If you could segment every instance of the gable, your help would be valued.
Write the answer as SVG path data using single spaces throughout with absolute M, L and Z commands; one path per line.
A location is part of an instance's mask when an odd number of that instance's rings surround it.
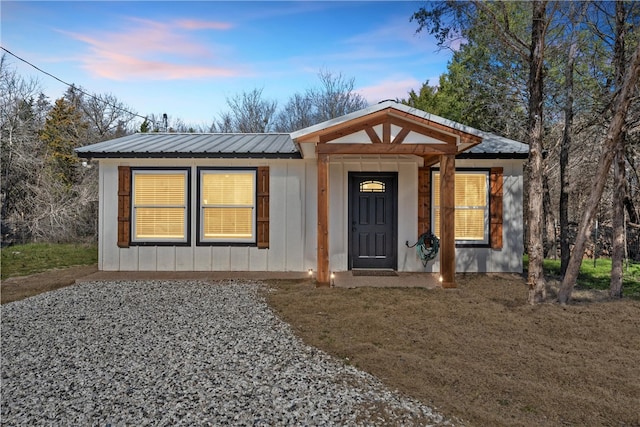
M 421 156 L 435 156 L 443 154 L 455 154 L 478 144 L 482 141 L 481 137 L 466 130 L 446 125 L 420 114 L 398 108 L 396 104 L 386 105 L 382 108 L 376 108 L 370 111 L 364 110 L 358 115 L 354 115 L 347 120 L 332 120 L 292 134 L 292 138 L 300 146 L 305 158 L 320 154 L 411 154 Z

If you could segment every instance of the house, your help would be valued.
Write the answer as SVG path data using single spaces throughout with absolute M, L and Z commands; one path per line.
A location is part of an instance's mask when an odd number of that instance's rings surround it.
M 444 287 L 455 287 L 455 272 L 522 272 L 523 245 L 523 166 L 528 154 L 528 145 L 484 132 L 392 101 L 388 101 L 288 134 L 215 134 L 139 133 L 75 149 L 79 157 L 99 160 L 99 269 L 113 271 L 316 271 L 318 283 L 328 284 L 331 272 L 370 268 L 414 272 L 439 272 Z M 413 245 L 421 234 L 432 229 L 441 241 L 438 256 L 424 266 Z

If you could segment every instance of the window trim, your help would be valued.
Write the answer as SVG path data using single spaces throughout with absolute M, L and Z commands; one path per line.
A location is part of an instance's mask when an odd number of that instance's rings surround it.
M 130 207 L 131 216 L 130 223 L 130 246 L 191 246 L 191 167 L 130 167 L 131 180 Z M 185 216 L 184 223 L 185 229 L 185 237 L 181 239 L 136 239 L 135 234 L 136 215 L 135 196 L 135 175 L 139 173 L 146 174 L 154 174 L 163 173 L 170 174 L 180 172 L 185 175 L 185 198 L 184 202 Z
M 470 173 L 485 174 L 486 178 L 486 203 L 484 223 L 484 238 L 482 241 L 478 240 L 463 240 L 455 238 L 455 246 L 462 248 L 466 247 L 483 248 L 491 248 L 491 242 L 491 168 L 456 168 L 455 174 L 462 173 Z M 431 208 L 430 220 L 433 228 L 435 229 L 436 208 L 435 191 L 435 175 L 440 173 L 440 168 L 432 168 L 430 176 L 431 180 L 430 186 L 431 194 Z
M 197 211 L 196 220 L 196 246 L 223 246 L 254 247 L 258 246 L 258 167 L 197 167 L 197 182 L 196 207 Z M 213 239 L 204 237 L 204 207 L 202 201 L 202 189 L 203 175 L 206 173 L 225 173 L 223 172 L 237 173 L 248 172 L 252 172 L 254 185 L 253 192 L 252 225 L 252 237 L 249 239 Z

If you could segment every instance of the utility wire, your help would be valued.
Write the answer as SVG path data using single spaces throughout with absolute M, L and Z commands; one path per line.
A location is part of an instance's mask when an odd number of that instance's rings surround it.
M 0 46 L 0 50 L 1 49 L 12 56 L 37 70 L 46 75 L 83 94 L 107 105 L 118 110 L 125 112 L 133 116 L 149 121 L 149 119 L 136 113 L 127 110 L 116 105 L 110 103 L 96 96 L 85 91 L 81 88 L 72 84 L 66 82 L 54 75 L 48 72 L 43 70 L 30 62 L 20 57 L 2 46 Z

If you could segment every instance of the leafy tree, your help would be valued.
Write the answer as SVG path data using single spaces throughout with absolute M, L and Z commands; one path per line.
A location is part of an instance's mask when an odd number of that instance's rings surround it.
M 146 117 L 140 126 L 139 132 L 143 133 L 147 133 L 151 130 L 151 126 L 150 123 Z
M 529 144 L 527 226 L 529 262 L 528 281 L 530 288 L 528 301 L 532 304 L 542 301 L 546 296 L 546 286 L 543 270 L 544 249 L 542 242 L 543 200 L 543 112 L 544 100 L 543 91 L 545 39 L 552 14 L 547 11 L 547 1 L 534 1 L 529 3 L 509 2 L 458 2 L 450 1 L 431 4 L 421 9 L 412 16 L 419 24 L 418 32 L 425 28 L 437 37 L 440 45 L 446 45 L 456 38 L 462 37 L 467 41 L 463 48 L 472 66 L 482 76 L 475 76 L 477 80 L 492 82 L 490 90 L 483 93 L 487 118 L 494 119 L 500 116 L 491 112 L 513 103 L 519 106 L 526 106 L 527 116 L 526 139 Z M 508 130 L 503 128 L 499 120 L 493 120 L 479 127 L 509 135 Z M 511 111 L 522 111 L 522 108 L 512 108 Z
M 634 93 L 636 84 L 640 75 L 640 44 L 638 44 L 624 75 L 620 89 L 617 93 L 612 111 L 613 115 L 606 133 L 600 158 L 598 169 L 592 186 L 589 200 L 585 207 L 579 227 L 575 246 L 564 278 L 558 296 L 558 301 L 564 304 L 569 302 L 579 271 L 586 242 L 589 236 L 590 227 L 596 212 L 598 203 L 603 193 L 607 175 L 616 152 L 616 147 L 622 134 L 626 119 Z
M 69 186 L 75 182 L 79 161 L 73 150 L 82 145 L 82 140 L 89 125 L 82 120 L 82 115 L 72 103 L 60 97 L 54 104 L 40 133 L 40 137 L 47 148 L 47 163 L 52 172 L 55 179 Z

